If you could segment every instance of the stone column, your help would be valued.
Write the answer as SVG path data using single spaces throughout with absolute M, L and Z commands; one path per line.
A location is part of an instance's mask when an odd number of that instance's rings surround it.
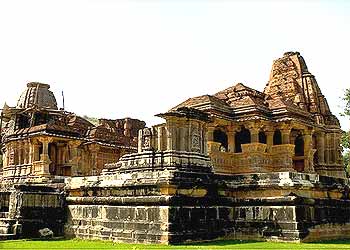
M 306 156 L 306 152 L 310 151 L 312 148 L 312 136 L 310 132 L 305 132 L 304 137 L 304 151 Z
M 324 164 L 325 162 L 325 133 L 320 131 L 316 137 L 317 143 L 317 147 L 318 163 L 320 164 Z
M 6 143 L 5 148 L 3 152 L 3 168 L 7 166 L 8 166 L 8 151 L 9 153 L 8 148 L 8 143 L 7 145 Z
M 290 144 L 290 133 L 291 129 L 289 128 L 285 128 L 280 130 L 282 135 L 282 144 Z
M 31 139 L 31 152 L 30 159 L 32 163 L 40 160 L 39 149 L 40 146 L 38 140 L 36 139 Z
M 78 176 L 78 148 L 81 143 L 81 141 L 69 141 L 68 143 L 70 151 L 70 155 L 71 171 L 71 176 Z
M 218 144 L 214 142 L 214 134 L 215 128 L 214 126 L 211 126 L 207 127 L 207 152 L 210 154 L 212 152 L 218 151 L 219 150 L 217 145 L 215 144 Z
M 203 125 L 202 135 L 203 141 L 203 154 L 207 155 L 208 153 L 208 135 L 206 127 Z
M 179 149 L 182 151 L 186 151 L 188 147 L 188 131 L 185 127 L 181 126 L 179 129 L 180 134 L 180 138 Z
M 167 123 L 167 150 L 176 150 L 176 128 L 173 123 L 169 123 L 168 125 Z
M 234 153 L 235 151 L 235 133 L 236 133 L 234 128 L 232 127 L 230 127 L 227 132 L 228 144 L 228 151 Z
M 43 145 L 43 150 L 41 156 L 40 154 L 41 168 L 40 175 L 47 176 L 49 176 L 50 175 L 49 166 L 51 162 L 49 155 L 48 149 L 49 145 L 53 140 L 52 138 L 48 138 L 44 137 L 45 138 L 40 138 L 39 140 Z
M 167 150 L 171 150 L 172 148 L 172 127 L 168 126 L 166 128 L 167 144 Z
M 28 140 L 25 140 L 24 143 L 24 164 L 28 164 L 29 162 L 29 144 Z
M 327 132 L 325 135 L 325 152 L 324 156 L 325 160 L 325 163 L 328 164 L 330 163 L 330 151 L 329 146 L 330 140 L 329 135 Z
M 270 153 L 272 152 L 273 140 L 274 131 L 266 131 L 265 134 L 266 134 L 267 148 L 267 152 Z
M 97 165 L 97 156 L 99 149 L 99 145 L 95 144 L 91 144 L 90 146 L 89 144 L 89 149 L 91 153 L 91 168 L 90 170 L 92 175 L 97 175 L 98 166 Z
M 341 135 L 340 135 L 336 133 L 334 135 L 334 154 L 335 154 L 334 158 L 334 162 L 337 164 L 338 164 L 341 156 L 341 149 L 339 145 L 340 145 Z
M 142 146 L 143 142 L 142 144 L 143 136 L 143 131 L 141 128 L 138 132 L 138 153 L 141 153 L 142 151 Z
M 259 129 L 254 127 L 253 127 L 249 129 L 251 136 L 251 143 L 258 143 L 259 141 Z
M 14 165 L 16 164 L 15 155 L 15 148 L 14 150 L 15 145 L 14 142 L 10 142 L 8 155 L 9 159 L 8 161 L 9 165 Z
M 157 139 L 158 151 L 162 151 L 164 147 L 163 142 L 163 140 L 162 135 L 163 137 L 162 131 L 162 127 L 160 126 L 158 127 L 157 128 Z
M 43 148 L 42 155 L 44 155 L 45 157 L 43 158 L 46 158 L 46 156 L 49 158 L 49 154 L 48 150 L 49 142 L 48 140 L 41 140 L 41 141 L 43 144 Z
M 207 130 L 207 135 L 208 141 L 214 141 L 214 135 L 215 127 L 208 127 Z
M 18 152 L 17 150 L 18 154 L 17 152 L 18 156 L 18 165 L 22 165 L 23 163 L 23 143 L 22 141 L 18 141 L 17 144 L 17 148 Z

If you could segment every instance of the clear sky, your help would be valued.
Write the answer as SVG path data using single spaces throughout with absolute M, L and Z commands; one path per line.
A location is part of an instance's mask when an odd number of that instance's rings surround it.
M 299 51 L 305 59 L 310 71 L 314 75 L 334 114 L 339 115 L 343 89 L 350 88 L 349 78 L 350 40 L 350 1 L 260 1 L 150 0 L 129 1 L 107 0 L 0 0 L 0 102 L 15 105 L 20 94 L 25 88 L 27 82 L 36 81 L 50 84 L 60 106 L 62 106 L 61 91 L 64 90 L 66 109 L 81 115 L 108 118 L 134 117 L 145 120 L 149 126 L 160 121 L 152 115 L 165 111 L 190 97 L 206 94 L 211 94 L 240 82 L 262 91 L 269 77 L 272 61 L 287 51 Z M 341 119 L 343 129 L 350 129 L 350 121 Z

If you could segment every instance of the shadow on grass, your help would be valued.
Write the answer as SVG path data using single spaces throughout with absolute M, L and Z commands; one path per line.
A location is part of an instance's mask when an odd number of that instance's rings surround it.
M 234 245 L 239 244 L 254 243 L 262 242 L 260 241 L 237 240 L 226 240 L 222 239 L 224 240 L 216 240 L 200 242 L 190 242 L 186 243 L 174 244 L 176 246 L 182 246 L 180 245 L 187 246 L 217 246 Z
M 329 240 L 321 241 L 309 242 L 303 244 L 350 244 L 350 239 L 341 239 L 337 240 Z
M 62 237 L 53 237 L 51 238 L 38 238 L 18 239 L 16 240 L 29 241 L 65 241 L 69 240 L 69 239 Z

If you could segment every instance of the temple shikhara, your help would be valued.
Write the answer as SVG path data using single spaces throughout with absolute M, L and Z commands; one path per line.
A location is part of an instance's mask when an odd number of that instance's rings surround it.
M 49 85 L 35 82 L 29 83 L 19 99 L 16 107 L 4 106 L 1 118 L 1 139 L 3 162 L 0 179 L 0 238 L 23 238 L 38 237 L 40 229 L 49 228 L 55 235 L 88 239 L 103 239 L 123 242 L 172 243 L 217 239 L 217 238 L 292 241 L 309 241 L 344 238 L 348 238 L 350 234 L 350 218 L 349 181 L 343 166 L 340 142 L 342 132 L 338 120 L 332 113 L 314 75 L 310 73 L 302 56 L 297 52 L 288 52 L 273 62 L 269 80 L 262 92 L 240 83 L 213 94 L 190 98 L 158 116 L 164 119 L 164 123 L 147 128 L 144 121 L 129 118 L 113 120 L 101 119 L 95 124 L 75 114 L 59 108 Z

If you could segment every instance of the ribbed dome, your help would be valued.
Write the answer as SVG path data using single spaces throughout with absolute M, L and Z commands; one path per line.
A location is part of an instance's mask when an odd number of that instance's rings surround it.
M 27 88 L 21 95 L 17 103 L 17 108 L 29 108 L 34 107 L 46 109 L 58 109 L 56 100 L 54 94 L 49 90 L 50 86 L 51 85 L 35 82 L 31 82 L 27 84 Z

